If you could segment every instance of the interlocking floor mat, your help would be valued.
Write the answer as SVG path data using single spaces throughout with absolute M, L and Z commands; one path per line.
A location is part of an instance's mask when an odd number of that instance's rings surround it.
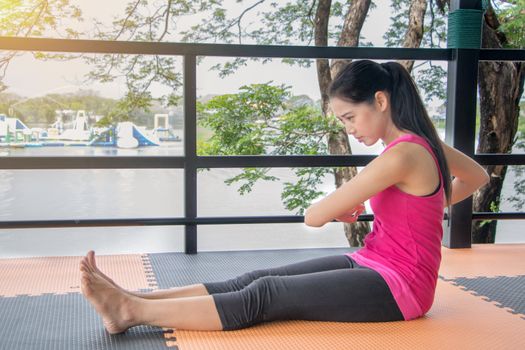
M 269 323 L 238 331 L 218 332 L 175 331 L 178 348 L 184 350 L 210 349 L 219 350 L 299 349 L 306 350 L 333 349 L 491 349 L 525 349 L 525 322 L 509 313 L 505 312 L 449 283 L 439 280 L 435 304 L 426 316 L 417 320 L 396 322 L 374 323 L 345 323 L 290 321 Z
M 268 251 L 245 251 L 202 253 L 194 255 L 188 255 L 181 253 L 171 253 L 149 254 L 148 256 L 159 288 L 163 289 L 197 283 L 218 281 L 233 278 L 249 271 L 259 269 L 276 267 L 319 257 L 341 254 L 357 250 L 353 248 L 329 248 L 327 249 L 272 250 Z
M 510 277 L 505 276 L 495 277 L 487 277 L 469 278 L 461 277 L 453 279 L 443 279 L 446 281 L 458 286 L 463 290 L 469 292 L 473 295 L 481 297 L 483 300 L 491 302 L 496 306 L 500 307 L 515 315 L 520 315 L 525 321 L 525 275 Z
M 181 350 L 208 349 L 472 349 L 525 349 L 525 320 L 523 316 L 523 291 L 525 287 L 525 245 L 475 245 L 470 249 L 442 249 L 443 256 L 434 305 L 424 318 L 407 322 L 367 323 L 338 323 L 295 321 L 267 323 L 243 330 L 228 332 L 207 332 L 172 330 L 143 326 L 134 328 L 121 335 L 110 335 L 106 333 L 99 317 L 79 293 L 79 257 L 22 259 L 0 259 L 0 349 L 148 349 L 177 348 Z M 98 257 L 99 267 L 117 282 L 132 290 L 150 290 L 208 281 L 224 280 L 254 269 L 277 266 L 316 257 L 344 253 L 350 249 L 307 249 L 295 250 L 200 253 L 192 256 L 179 253 L 103 256 Z
M 445 278 L 464 277 L 477 277 L 512 276 L 523 275 L 525 271 L 525 244 L 473 244 L 472 248 L 456 249 L 449 249 L 442 246 L 442 261 L 440 267 L 439 274 Z
M 0 349 L 11 350 L 35 349 L 48 350 L 67 350 L 80 349 L 84 350 L 107 349 L 169 349 L 163 337 L 163 332 L 160 328 L 145 326 L 135 327 L 120 335 L 109 335 L 105 330 L 100 318 L 88 302 L 79 293 L 60 295 L 20 296 L 13 298 L 0 298 Z
M 34 258 L 0 259 L 0 297 L 10 297 L 18 295 L 39 295 L 47 293 L 60 294 L 72 292 L 80 293 L 80 277 L 79 264 L 82 257 L 40 257 Z M 109 275 L 126 289 L 136 290 L 157 288 L 147 255 L 137 255 L 124 255 L 102 256 L 97 257 L 97 263 L 100 269 Z

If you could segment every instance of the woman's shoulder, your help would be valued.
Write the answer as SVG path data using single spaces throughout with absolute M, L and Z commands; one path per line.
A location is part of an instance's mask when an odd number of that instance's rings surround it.
M 413 160 L 424 146 L 418 143 L 410 142 L 410 137 L 406 136 L 408 137 L 404 137 L 395 141 L 395 143 L 389 144 L 381 154 L 381 157 L 390 158 L 394 161 L 405 163 Z
M 425 153 L 430 152 L 433 156 L 433 152 L 427 141 L 422 137 L 418 135 L 412 134 L 405 134 L 390 143 L 381 154 L 389 154 L 397 157 L 404 162 L 418 159 Z
M 412 176 L 414 172 L 420 172 L 424 170 L 428 167 L 432 167 L 433 163 L 435 163 L 435 157 L 433 154 L 432 150 L 426 147 L 419 142 L 397 142 L 396 144 L 392 145 L 381 154 L 379 158 L 382 158 L 380 162 L 386 165 L 385 170 L 392 169 L 403 169 L 403 179 L 399 182 L 404 182 L 408 178 Z
M 418 168 L 419 158 L 422 155 L 413 147 L 415 146 L 408 143 L 402 142 L 394 145 L 383 152 L 370 163 L 369 163 L 365 169 L 372 165 L 373 165 L 375 172 L 384 174 L 395 184 L 405 181 L 407 177 L 411 175 Z

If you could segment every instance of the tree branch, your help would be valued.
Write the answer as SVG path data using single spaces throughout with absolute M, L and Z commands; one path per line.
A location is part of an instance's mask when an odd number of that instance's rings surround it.
M 31 33 L 33 29 L 38 22 L 42 15 L 47 9 L 49 5 L 48 1 L 45 1 L 39 5 L 41 5 L 41 8 L 38 14 L 35 18 L 33 22 L 30 26 L 26 31 L 25 35 L 26 37 L 30 36 Z M 24 27 L 21 24 L 20 29 Z M 18 30 L 17 35 L 19 32 Z
M 230 22 L 230 24 L 225 27 L 218 35 L 222 35 L 235 25 L 237 25 L 239 34 L 238 33 L 239 43 L 240 45 L 242 42 L 242 35 L 241 22 L 244 15 L 248 12 L 252 10 L 252 9 L 265 2 L 267 0 L 261 0 L 247 8 L 235 19 Z
M 430 40 L 431 48 L 434 47 L 433 40 L 434 25 L 435 17 L 433 5 L 433 0 L 430 0 L 430 11 L 431 15 L 430 32 Z
M 165 12 L 166 16 L 165 23 L 164 31 L 163 32 L 158 40 L 160 43 L 168 31 L 169 19 L 171 6 L 172 4 L 172 0 L 169 0 L 168 3 L 167 8 Z
M 114 38 L 113 40 L 115 41 L 121 36 L 125 29 L 128 21 L 138 7 L 141 1 L 142 0 L 137 0 L 135 4 L 131 10 L 129 12 L 123 23 L 123 24 L 120 30 Z
M 307 44 L 307 46 L 310 46 L 312 39 L 315 35 L 315 20 L 312 18 L 313 14 L 313 10 L 317 2 L 317 0 L 314 0 L 308 12 L 307 16 L 309 20 L 312 25 L 311 33 L 310 38 Z

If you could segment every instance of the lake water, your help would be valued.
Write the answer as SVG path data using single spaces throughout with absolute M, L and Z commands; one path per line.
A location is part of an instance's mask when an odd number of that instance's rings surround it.
M 42 220 L 61 219 L 177 217 L 183 215 L 183 171 L 176 169 L 91 169 L 85 170 L 0 170 L 0 220 Z M 10 229 L 0 230 L 0 257 L 53 256 L 80 255 L 93 248 L 100 254 L 113 254 L 180 251 L 184 249 L 183 228 L 176 226 L 148 226 L 144 227 L 63 228 L 41 229 Z M 310 228 L 302 224 L 206 225 L 198 227 L 198 251 L 264 249 L 283 249 L 348 246 L 341 223 L 331 223 L 322 228 Z M 280 197 L 284 182 L 297 180 L 291 169 L 274 168 L 269 174 L 279 177 L 281 182 L 258 182 L 250 194 L 241 197 L 237 192 L 238 185 L 226 186 L 223 181 L 239 173 L 241 169 L 215 169 L 198 173 L 198 216 L 287 215 L 294 214 L 283 207 Z M 166 147 L 151 147 L 132 150 L 120 149 L 79 147 L 11 149 L 0 149 L 1 156 L 20 155 L 88 155 L 92 156 L 115 155 L 183 155 L 182 143 L 176 143 Z M 525 243 L 524 221 L 499 221 L 496 243 Z M 352 139 L 351 143 L 354 154 L 379 154 L 383 148 L 381 142 L 371 147 L 365 147 Z M 503 191 L 504 198 L 513 192 L 514 173 L 509 171 Z M 333 176 L 326 176 L 321 189 L 328 193 L 335 190 Z M 512 206 L 506 200 L 502 205 L 502 211 L 513 211 Z

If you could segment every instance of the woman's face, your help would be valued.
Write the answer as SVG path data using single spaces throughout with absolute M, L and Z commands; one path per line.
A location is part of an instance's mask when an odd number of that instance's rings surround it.
M 384 136 L 387 123 L 386 124 L 385 106 L 378 102 L 377 97 L 375 102 L 371 104 L 365 102 L 361 103 L 354 103 L 346 101 L 334 96 L 330 101 L 331 108 L 335 115 L 343 124 L 347 133 L 356 138 L 359 142 L 363 143 L 367 146 L 371 146 Z M 386 97 L 383 93 L 381 97 Z

